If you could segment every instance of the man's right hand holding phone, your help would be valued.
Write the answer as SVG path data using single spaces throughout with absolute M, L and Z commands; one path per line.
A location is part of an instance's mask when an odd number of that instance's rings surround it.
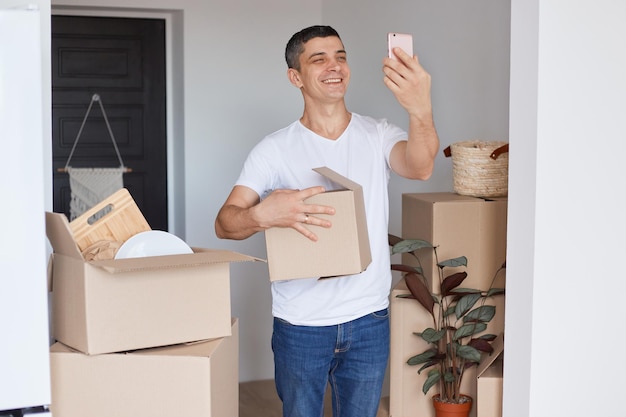
M 398 60 L 387 57 L 384 58 L 383 63 L 384 83 L 392 92 L 402 107 L 406 109 L 409 114 L 420 113 L 424 112 L 432 113 L 431 100 L 431 75 L 420 65 L 417 55 L 410 56 L 400 48 L 397 47 L 392 49 Z

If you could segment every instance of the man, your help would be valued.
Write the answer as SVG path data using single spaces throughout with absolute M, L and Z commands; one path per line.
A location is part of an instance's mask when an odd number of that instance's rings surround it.
M 338 33 L 329 26 L 312 26 L 294 34 L 286 46 L 287 74 L 290 82 L 301 91 L 304 101 L 303 115 L 298 121 L 266 137 L 254 147 L 247 159 L 238 180 L 217 217 L 215 227 L 218 238 L 243 239 L 272 227 L 291 227 L 313 241 L 318 239 L 309 226 L 333 227 L 331 222 L 315 215 L 335 213 L 332 207 L 304 203 L 307 198 L 330 189 L 333 185 L 311 169 L 325 165 L 363 186 L 372 256 L 372 262 L 362 274 L 325 279 L 312 278 L 272 282 L 274 328 L 271 345 L 274 353 L 276 389 L 283 403 L 283 416 L 288 417 L 320 417 L 323 413 L 323 399 L 327 382 L 331 385 L 334 417 L 372 417 L 376 415 L 389 352 L 388 298 L 391 285 L 390 261 L 387 241 L 388 223 L 388 184 L 391 170 L 406 178 L 425 180 L 430 177 L 439 143 L 433 121 L 430 94 L 430 76 L 420 65 L 417 59 L 396 48 L 397 61 L 385 57 L 383 62 L 384 82 L 409 115 L 409 133 L 387 122 L 349 112 L 343 100 L 351 77 L 346 52 Z

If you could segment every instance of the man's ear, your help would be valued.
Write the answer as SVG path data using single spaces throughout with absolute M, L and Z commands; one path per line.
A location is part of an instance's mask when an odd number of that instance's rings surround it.
M 289 80 L 295 87 L 300 88 L 302 87 L 302 83 L 301 79 L 300 74 L 297 70 L 293 68 L 289 68 L 287 72 L 287 73 Z

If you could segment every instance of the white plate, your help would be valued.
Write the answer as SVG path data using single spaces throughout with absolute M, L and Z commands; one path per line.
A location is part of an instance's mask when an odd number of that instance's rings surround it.
M 127 240 L 121 245 L 114 258 L 119 259 L 180 254 L 188 254 L 193 253 L 192 249 L 181 239 L 174 235 L 165 231 L 153 230 L 138 233 Z

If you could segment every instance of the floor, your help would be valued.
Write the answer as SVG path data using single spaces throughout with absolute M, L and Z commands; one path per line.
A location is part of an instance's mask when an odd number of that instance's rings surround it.
M 273 380 L 266 380 L 262 381 L 257 381 L 241 383 L 239 392 L 240 398 L 239 417 L 282 417 L 281 403 L 276 393 Z M 381 400 L 381 404 L 378 412 L 377 417 L 388 417 L 389 398 L 387 396 Z M 332 409 L 329 401 L 325 401 L 324 417 L 332 417 Z

